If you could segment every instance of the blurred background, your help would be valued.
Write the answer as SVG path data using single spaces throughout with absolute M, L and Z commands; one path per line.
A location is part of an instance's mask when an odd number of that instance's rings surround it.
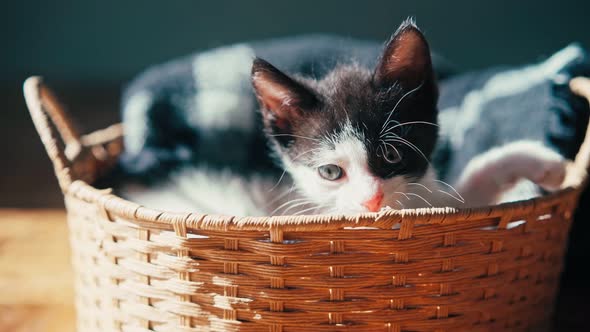
M 590 33 L 587 16 L 590 9 L 590 1 L 574 0 L 467 1 L 390 0 L 374 1 L 232 1 L 220 0 L 203 2 L 183 0 L 173 1 L 139 0 L 111 1 L 82 1 L 55 0 L 51 1 L 4 1 L 0 13 L 0 101 L 0 149 L 3 157 L 0 163 L 0 208 L 31 208 L 64 207 L 51 166 L 26 111 L 21 89 L 23 81 L 30 75 L 42 75 L 66 104 L 84 133 L 119 121 L 118 105 L 121 90 L 125 83 L 147 66 L 196 51 L 237 42 L 297 34 L 322 32 L 384 41 L 406 16 L 414 16 L 429 40 L 433 49 L 463 72 L 499 64 L 518 64 L 534 62 L 575 41 L 590 48 Z M 564 330 L 575 330 L 584 320 L 582 307 L 587 307 L 584 296 L 590 295 L 578 277 L 589 252 L 584 239 L 589 227 L 577 222 L 574 228 L 570 256 L 558 318 Z M 3 235 L 0 229 L 0 250 Z M 589 203 L 586 196 L 582 205 Z

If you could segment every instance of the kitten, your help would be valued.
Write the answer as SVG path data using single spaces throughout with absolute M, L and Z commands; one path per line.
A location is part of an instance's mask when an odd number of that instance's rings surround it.
M 248 176 L 231 168 L 234 163 L 226 162 L 222 172 L 210 166 L 181 167 L 156 187 L 136 190 L 125 189 L 123 195 L 144 204 L 161 208 L 242 215 L 375 212 L 385 207 L 398 208 L 414 208 L 434 206 L 469 206 L 495 203 L 507 189 L 505 185 L 488 187 L 491 178 L 510 184 L 523 177 L 545 184 L 545 178 L 527 175 L 528 167 L 546 163 L 551 166 L 539 168 L 543 171 L 563 167 L 563 160 L 555 157 L 548 148 L 527 149 L 527 145 L 509 145 L 480 155 L 467 166 L 465 175 L 458 184 L 459 193 L 451 186 L 437 179 L 430 160 L 438 138 L 437 109 L 438 90 L 430 49 L 424 36 L 412 20 L 405 20 L 387 43 L 371 69 L 364 63 L 339 63 L 319 77 L 288 75 L 261 58 L 255 58 L 251 70 L 251 82 L 261 111 L 255 121 L 264 126 L 238 140 L 234 137 L 228 145 L 238 154 L 246 154 L 241 160 L 261 162 L 267 160 L 260 153 L 267 143 L 272 150 L 263 154 L 273 155 L 283 174 L 270 167 L 257 168 L 264 171 Z M 233 101 L 233 95 L 214 90 L 207 103 L 202 102 L 202 92 L 198 99 L 199 112 L 213 114 L 218 106 Z M 199 120 L 219 125 L 225 121 L 234 121 L 237 117 L 225 118 L 220 115 L 211 119 L 200 116 Z M 242 113 L 235 127 L 253 120 L 249 113 Z M 182 137 L 190 137 L 191 130 L 182 130 Z M 558 186 L 553 178 L 548 188 Z M 252 151 L 257 151 L 254 159 L 248 159 Z M 223 140 L 223 135 L 218 133 L 216 141 Z M 127 144 L 132 151 L 138 144 Z M 254 139 L 259 133 L 264 132 L 265 136 Z M 236 89 L 241 91 L 239 82 L 235 82 Z M 248 112 L 244 104 L 241 111 Z
M 423 35 L 412 21 L 406 21 L 399 28 L 387 44 L 375 68 L 371 70 L 357 65 L 344 65 L 337 67 L 320 80 L 288 76 L 264 60 L 256 58 L 252 70 L 252 81 L 261 109 L 265 130 L 276 155 L 302 195 L 319 207 L 322 212 L 356 212 L 377 211 L 384 206 L 407 208 L 446 204 L 448 196 L 436 194 L 425 197 L 414 192 L 413 188 L 426 188 L 431 191 L 439 190 L 429 159 L 437 140 L 437 101 L 438 93 L 428 44 Z

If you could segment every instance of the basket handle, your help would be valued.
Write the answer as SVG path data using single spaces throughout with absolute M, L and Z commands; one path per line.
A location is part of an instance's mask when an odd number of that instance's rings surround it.
M 63 107 L 51 91 L 43 82 L 42 77 L 34 76 L 28 78 L 24 83 L 23 87 L 25 100 L 34 124 L 49 157 L 53 163 L 55 172 L 61 189 L 65 192 L 72 181 L 71 170 L 72 160 L 78 156 L 82 149 L 82 145 L 80 137 L 71 120 L 67 115 Z

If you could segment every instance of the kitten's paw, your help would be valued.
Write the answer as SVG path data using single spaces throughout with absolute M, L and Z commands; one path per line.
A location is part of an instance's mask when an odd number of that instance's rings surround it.
M 563 160 L 546 160 L 539 164 L 534 168 L 530 178 L 532 181 L 544 189 L 550 191 L 554 191 L 559 190 L 565 178 L 566 172 L 566 162 Z

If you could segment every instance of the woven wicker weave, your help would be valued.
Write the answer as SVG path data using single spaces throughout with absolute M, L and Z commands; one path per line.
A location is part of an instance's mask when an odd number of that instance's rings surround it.
M 372 331 L 520 331 L 545 326 L 552 312 L 573 212 L 586 181 L 586 170 L 590 159 L 590 132 L 568 172 L 561 191 L 542 198 L 477 209 L 458 210 L 447 208 L 392 211 L 349 216 L 321 216 L 243 217 L 172 213 L 154 210 L 119 198 L 107 190 L 96 190 L 91 184 L 109 169 L 122 149 L 121 130 L 119 124 L 83 137 L 78 134 L 59 104 L 39 78 L 33 76 L 25 84 L 25 96 L 33 120 L 54 166 L 66 202 L 76 280 L 78 327 L 79 331 Z M 579 77 L 570 84 L 577 93 L 590 97 L 590 81 Z M 511 228 L 509 222 L 523 220 L 522 224 Z M 391 228 L 400 222 L 399 230 Z

